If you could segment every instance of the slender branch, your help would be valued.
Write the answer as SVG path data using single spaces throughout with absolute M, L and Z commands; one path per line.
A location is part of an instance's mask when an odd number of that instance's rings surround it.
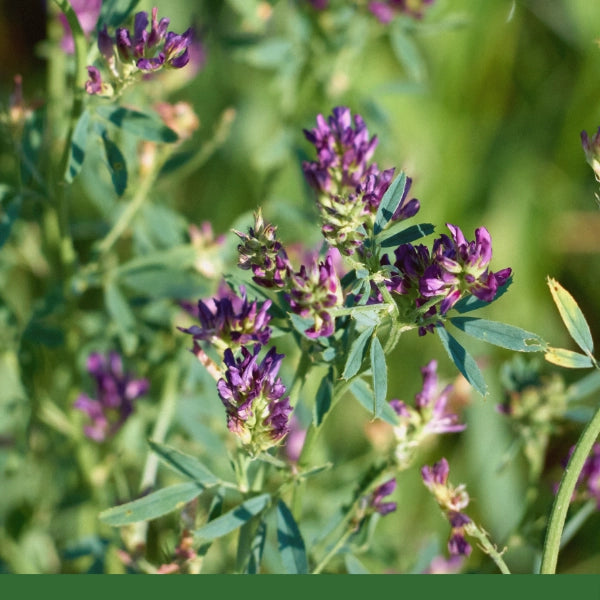
M 573 494 L 580 474 L 586 460 L 600 432 L 600 408 L 594 416 L 582 433 L 564 472 L 552 507 L 543 550 L 540 574 L 553 574 L 556 570 L 563 529 L 571 499 Z

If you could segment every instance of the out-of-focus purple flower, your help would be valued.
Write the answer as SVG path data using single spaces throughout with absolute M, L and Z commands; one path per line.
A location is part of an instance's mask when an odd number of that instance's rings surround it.
M 400 466 L 407 466 L 412 461 L 416 448 L 430 435 L 453 433 L 463 431 L 467 426 L 458 422 L 459 416 L 448 411 L 448 402 L 454 386 L 449 385 L 440 390 L 437 375 L 437 361 L 433 360 L 421 369 L 423 377 L 423 388 L 415 397 L 415 408 L 411 407 L 397 399 L 391 400 L 390 404 L 398 416 L 398 424 L 393 429 L 396 440 L 395 456 Z M 443 469 L 443 464 L 436 469 Z
M 320 113 L 317 117 L 315 129 L 304 130 L 305 138 L 316 147 L 317 161 L 303 163 L 303 170 L 308 183 L 317 193 L 317 203 L 321 216 L 323 235 L 330 245 L 339 249 L 341 253 L 349 256 L 357 251 L 361 252 L 366 230 L 373 229 L 375 216 L 383 196 L 392 182 L 394 169 L 380 171 L 376 163 L 370 162 L 378 142 L 376 135 L 371 138 L 362 117 L 358 114 L 352 115 L 349 107 L 339 106 L 334 108 L 331 115 L 326 119 Z M 404 198 L 391 220 L 401 220 L 414 215 L 419 207 L 418 201 L 412 200 L 406 203 Z M 410 186 L 410 180 L 405 192 Z
M 102 4 L 102 0 L 70 0 L 70 3 L 77 17 L 84 34 L 88 36 L 93 32 L 100 14 Z M 72 55 L 75 50 L 74 42 L 70 26 L 64 13 L 60 13 L 58 17 L 63 27 L 64 31 L 63 37 L 61 41 L 61 46 L 62 50 Z
M 593 499 L 596 503 L 597 509 L 600 510 L 600 443 L 595 443 L 583 466 L 578 478 L 574 494 L 571 501 Z M 570 449 L 568 456 L 562 463 L 565 468 L 576 447 L 572 446 Z M 558 490 L 558 483 L 555 487 L 555 494 Z
M 309 268 L 302 264 L 299 272 L 293 274 L 290 280 L 289 292 L 286 296 L 291 308 L 292 312 L 304 318 L 313 319 L 313 324 L 304 333 L 310 338 L 327 337 L 334 333 L 334 318 L 331 313 L 331 309 L 342 304 L 341 284 L 334 268 L 332 255 L 328 253 L 323 262 L 315 263 Z
M 329 4 L 329 0 L 308 0 L 308 2 L 312 5 L 315 10 L 323 10 L 327 8 Z
M 241 347 L 241 356 L 236 358 L 230 348 L 225 351 L 224 360 L 227 369 L 224 377 L 217 382 L 218 393 L 226 409 L 228 429 L 237 435 L 250 454 L 255 455 L 275 445 L 282 440 L 289 430 L 289 416 L 292 410 L 286 393 L 286 389 L 278 375 L 279 368 L 284 355 L 276 353 L 274 346 L 269 350 L 261 362 L 257 361 L 261 346 L 256 344 L 252 353 L 245 347 Z
M 465 529 L 473 525 L 471 519 L 462 512 L 469 504 L 469 497 L 463 484 L 455 487 L 448 482 L 449 468 L 447 459 L 443 458 L 432 466 L 424 466 L 421 470 L 422 479 L 427 488 L 431 491 L 451 526 L 451 533 L 448 545 L 448 549 L 451 555 L 468 556 L 471 552 L 471 547 L 465 538 Z
M 84 432 L 86 436 L 96 441 L 101 442 L 113 435 L 119 430 L 134 411 L 133 401 L 148 392 L 149 384 L 146 379 L 134 379 L 129 373 L 124 373 L 121 357 L 115 352 L 110 352 L 107 356 L 97 353 L 90 354 L 87 361 L 87 370 L 94 378 L 96 382 L 96 400 L 85 394 L 81 394 L 74 403 L 74 407 L 86 413 L 92 421 L 91 425 L 84 426 Z
M 424 574 L 455 574 L 460 572 L 464 563 L 465 557 L 457 555 L 452 555 L 448 558 L 441 556 L 437 556 L 433 559 L 431 561 Z
M 103 90 L 103 83 L 102 78 L 100 72 L 97 68 L 92 66 L 88 66 L 87 69 L 90 79 L 86 82 L 85 87 L 86 92 L 91 95 L 97 94 L 101 94 Z
M 249 228 L 248 234 L 233 230 L 243 243 L 238 246 L 238 266 L 245 270 L 252 270 L 254 282 L 266 288 L 284 288 L 289 284 L 289 280 L 292 270 L 285 250 L 276 235 L 276 227 L 263 221 L 262 212 L 259 208 L 254 216 L 255 220 L 254 226 Z
M 375 489 L 371 496 L 369 504 L 376 512 L 383 516 L 395 511 L 397 507 L 397 502 L 384 502 L 383 499 L 391 494 L 395 491 L 397 483 L 395 478 L 392 478 Z
M 592 168 L 598 181 L 600 181 L 600 126 L 590 140 L 586 131 L 581 131 L 581 140 L 586 159 L 588 163 Z
M 212 298 L 206 302 L 202 300 L 198 301 L 196 314 L 201 326 L 194 325 L 187 329 L 178 327 L 180 331 L 192 335 L 194 340 L 208 341 L 217 347 L 223 349 L 231 347 L 238 347 L 255 341 L 264 346 L 269 340 L 272 332 L 268 324 L 271 318 L 268 312 L 272 302 L 267 299 L 260 307 L 257 301 L 248 302 L 245 286 L 240 286 L 240 296 L 230 293 L 221 297 Z
M 295 415 L 292 416 L 289 423 L 289 432 L 286 438 L 284 449 L 285 455 L 290 462 L 295 463 L 298 461 L 303 447 L 307 432 L 306 428 L 302 427 L 298 419 Z
M 381 23 L 386 24 L 390 22 L 396 14 L 403 14 L 417 19 L 421 19 L 427 6 L 433 4 L 434 0 L 388 0 L 384 1 L 375 1 L 369 2 L 368 9 Z

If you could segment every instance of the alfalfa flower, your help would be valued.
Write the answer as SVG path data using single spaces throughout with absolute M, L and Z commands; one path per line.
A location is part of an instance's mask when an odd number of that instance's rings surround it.
M 409 465 L 414 457 L 415 451 L 429 436 L 433 435 L 459 432 L 465 429 L 466 425 L 460 423 L 458 415 L 452 412 L 448 405 L 453 389 L 453 385 L 448 385 L 442 388 L 439 384 L 437 373 L 437 361 L 431 360 L 421 371 L 423 378 L 423 388 L 415 397 L 415 406 L 410 406 L 399 400 L 391 400 L 390 404 L 398 416 L 398 424 L 393 429 L 396 440 L 395 456 L 399 465 L 403 468 Z
M 600 126 L 591 139 L 590 139 L 586 131 L 581 131 L 581 140 L 583 149 L 585 154 L 586 160 L 593 170 L 597 180 L 600 181 Z
M 236 234 L 241 238 L 242 242 L 238 247 L 239 258 L 238 266 L 243 269 L 252 271 L 254 282 L 266 288 L 284 288 L 289 284 L 288 280 L 291 273 L 291 268 L 286 252 L 276 234 L 276 227 L 264 221 L 260 207 L 254 215 L 254 226 L 250 227 L 247 234 L 234 230 Z
M 124 372 L 121 358 L 117 352 L 111 352 L 106 356 L 96 352 L 89 355 L 87 362 L 87 369 L 96 381 L 96 398 L 92 398 L 85 394 L 81 394 L 74 403 L 75 408 L 86 413 L 91 420 L 91 424 L 84 427 L 84 432 L 86 436 L 98 442 L 102 442 L 116 433 L 123 425 L 134 411 L 134 400 L 147 393 L 150 383 L 145 379 L 136 379 L 130 374 Z
M 392 501 L 384 501 L 384 499 L 395 491 L 397 484 L 396 479 L 392 478 L 377 487 L 372 493 L 369 499 L 369 505 L 374 511 L 383 516 L 395 511 L 397 507 L 397 503 Z
M 256 301 L 248 301 L 245 286 L 240 286 L 240 296 L 230 291 L 225 293 L 220 297 L 214 297 L 208 300 L 199 300 L 194 314 L 201 324 L 185 328 L 178 327 L 179 330 L 193 336 L 194 341 L 206 341 L 223 351 L 228 348 L 236 348 L 254 342 L 264 345 L 269 341 L 272 332 L 268 325 L 271 318 L 268 311 L 272 303 L 269 299 L 260 304 Z
M 247 347 L 241 347 L 241 355 L 236 357 L 230 348 L 225 351 L 224 362 L 226 367 L 225 376 L 217 382 L 217 390 L 226 409 L 228 429 L 238 437 L 250 455 L 254 456 L 279 443 L 289 431 L 289 416 L 292 411 L 284 384 L 278 374 L 284 354 L 277 354 L 273 346 L 259 362 L 260 347 L 258 343 L 251 352 Z
M 451 531 L 448 548 L 451 555 L 461 555 L 468 556 L 471 552 L 471 547 L 465 538 L 465 528 L 472 522 L 470 518 L 462 512 L 469 504 L 469 497 L 463 484 L 455 487 L 448 482 L 449 468 L 447 459 L 443 458 L 432 466 L 424 466 L 421 471 L 423 482 L 432 493 L 451 526 Z
M 332 253 L 328 253 L 325 260 L 307 267 L 302 265 L 299 272 L 290 277 L 289 290 L 286 296 L 291 308 L 292 312 L 313 322 L 304 332 L 309 338 L 330 337 L 334 332 L 334 318 L 331 312 L 333 308 L 342 304 L 341 284 L 334 267 L 334 257 Z
M 369 11 L 383 24 L 387 24 L 398 14 L 402 14 L 415 19 L 421 19 L 424 15 L 426 7 L 433 4 L 434 0 L 386 0 L 384 1 L 373 1 L 369 2 L 368 7 Z

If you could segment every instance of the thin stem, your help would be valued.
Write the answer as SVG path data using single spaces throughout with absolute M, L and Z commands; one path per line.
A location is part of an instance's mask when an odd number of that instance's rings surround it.
M 553 574 L 556 570 L 557 563 L 563 529 L 571 499 L 584 464 L 600 432 L 600 408 L 594 416 L 582 433 L 564 472 L 552 507 L 543 550 L 540 574 Z
M 502 553 L 498 551 L 496 547 L 489 540 L 486 533 L 473 523 L 471 521 L 465 528 L 466 533 L 478 540 L 483 551 L 491 557 L 498 567 L 502 574 L 512 574 L 502 557 Z
M 315 568 L 312 573 L 315 574 L 319 574 L 344 545 L 352 535 L 355 531 L 355 527 L 348 529 L 340 538 L 337 543 L 333 546 L 325 556 L 319 563 Z

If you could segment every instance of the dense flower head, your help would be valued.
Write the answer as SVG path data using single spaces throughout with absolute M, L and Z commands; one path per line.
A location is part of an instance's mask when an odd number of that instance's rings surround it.
M 286 287 L 291 273 L 291 267 L 286 252 L 276 234 L 276 227 L 263 221 L 262 212 L 259 208 L 254 216 L 255 220 L 254 226 L 249 228 L 248 234 L 233 230 L 243 242 L 238 246 L 238 266 L 243 269 L 252 271 L 254 282 L 264 287 L 281 289 Z
M 362 245 L 367 230 L 373 229 L 375 216 L 383 196 L 391 184 L 395 169 L 380 171 L 376 163 L 370 162 L 378 142 L 376 136 L 371 137 L 361 116 L 356 113 L 353 117 L 349 108 L 341 106 L 333 109 L 332 114 L 326 119 L 319 113 L 316 128 L 304 131 L 307 140 L 316 147 L 317 161 L 303 163 L 303 170 L 308 183 L 317 193 L 317 204 L 321 217 L 323 234 L 328 243 L 348 256 L 363 250 Z M 412 182 L 408 179 L 404 198 L 391 220 L 396 221 L 412 217 L 419 209 L 419 203 L 415 198 L 406 203 L 406 195 Z
M 260 305 L 257 301 L 249 302 L 244 285 L 240 287 L 240 297 L 230 290 L 219 297 L 214 297 L 206 301 L 199 300 L 195 313 L 201 325 L 193 325 L 188 328 L 177 328 L 183 332 L 192 335 L 194 340 L 207 341 L 222 349 L 229 347 L 238 347 L 253 342 L 264 345 L 269 341 L 272 331 L 268 325 L 271 318 L 268 311 L 272 303 L 269 299 Z
M 217 384 L 218 393 L 226 409 L 228 429 L 237 435 L 250 454 L 255 455 L 277 444 L 289 432 L 289 416 L 292 410 L 286 393 L 286 389 L 278 375 L 279 368 L 284 355 L 276 353 L 275 347 L 271 348 L 260 362 L 258 357 L 262 346 L 256 344 L 252 352 L 246 347 L 241 347 L 241 355 L 236 357 L 230 348 L 225 351 L 224 360 L 226 368 L 225 377 L 219 380 Z
M 459 417 L 448 410 L 448 404 L 453 388 L 452 384 L 440 389 L 437 374 L 437 361 L 431 360 L 421 371 L 423 378 L 423 386 L 421 391 L 415 395 L 415 408 L 397 399 L 391 400 L 390 404 L 398 416 L 398 424 L 394 428 L 396 443 L 395 455 L 399 465 L 404 466 L 409 465 L 414 456 L 414 452 L 424 439 L 430 435 L 460 432 L 466 428 L 465 424 L 459 423 Z
M 468 556 L 471 552 L 471 547 L 465 538 L 465 530 L 472 522 L 470 518 L 462 512 L 469 504 L 469 497 L 463 484 L 455 487 L 448 482 L 449 468 L 447 459 L 443 458 L 432 466 L 424 466 L 421 470 L 422 479 L 427 488 L 431 491 L 451 526 L 451 532 L 448 544 L 448 549 L 451 555 Z
M 101 442 L 113 435 L 119 430 L 134 411 L 133 401 L 148 392 L 149 384 L 146 379 L 134 379 L 130 374 L 124 373 L 122 360 L 118 353 L 112 351 L 106 356 L 96 352 L 89 355 L 87 362 L 87 369 L 96 381 L 96 398 L 92 399 L 87 394 L 81 394 L 74 403 L 74 407 L 86 413 L 93 423 L 84 427 L 84 433 L 91 439 Z
M 168 30 L 170 20 L 166 18 L 157 19 L 157 7 L 153 7 L 150 19 L 148 13 L 143 10 L 135 14 L 133 31 L 124 27 L 117 27 L 113 38 L 109 34 L 105 24 L 98 34 L 98 48 L 108 67 L 115 81 L 121 83 L 137 72 L 152 73 L 165 68 L 179 69 L 187 65 L 190 60 L 190 48 L 195 43 L 199 43 L 193 28 L 189 28 L 181 35 Z M 86 91 L 91 94 L 109 93 L 108 85 L 105 89 L 86 85 Z
M 330 251 L 322 262 L 314 263 L 308 268 L 303 264 L 299 271 L 291 276 L 289 290 L 286 296 L 293 313 L 305 318 L 313 320 L 313 324 L 304 331 L 307 336 L 313 338 L 331 336 L 334 332 L 334 318 L 331 313 L 331 309 L 342 304 L 341 284 L 334 267 L 334 256 Z
M 386 286 L 390 291 L 405 298 L 397 301 L 404 306 L 405 312 L 413 311 L 428 303 L 428 308 L 420 318 L 423 323 L 418 332 L 422 335 L 433 330 L 437 315 L 444 315 L 462 298 L 468 295 L 473 295 L 486 302 L 491 302 L 495 297 L 499 289 L 510 277 L 512 271 L 509 267 L 493 273 L 489 268 L 492 255 L 491 238 L 486 228 L 482 227 L 475 230 L 475 241 L 467 241 L 462 232 L 457 226 L 447 224 L 452 236 L 443 234 L 435 240 L 431 251 L 424 245 L 402 244 L 394 250 L 395 259 L 391 275 L 386 281 Z M 389 258 L 384 254 L 381 265 L 389 265 Z M 376 294 L 372 301 L 382 301 Z M 437 300 L 431 304 L 432 298 Z
M 396 14 L 403 14 L 418 19 L 422 18 L 425 10 L 427 6 L 433 4 L 434 0 L 386 0 L 384 1 L 370 1 L 368 7 L 370 12 L 382 23 L 386 24 L 390 22 Z
M 588 163 L 592 168 L 598 181 L 600 181 L 600 126 L 590 141 L 590 139 L 586 131 L 581 131 L 581 140 L 583 149 Z

